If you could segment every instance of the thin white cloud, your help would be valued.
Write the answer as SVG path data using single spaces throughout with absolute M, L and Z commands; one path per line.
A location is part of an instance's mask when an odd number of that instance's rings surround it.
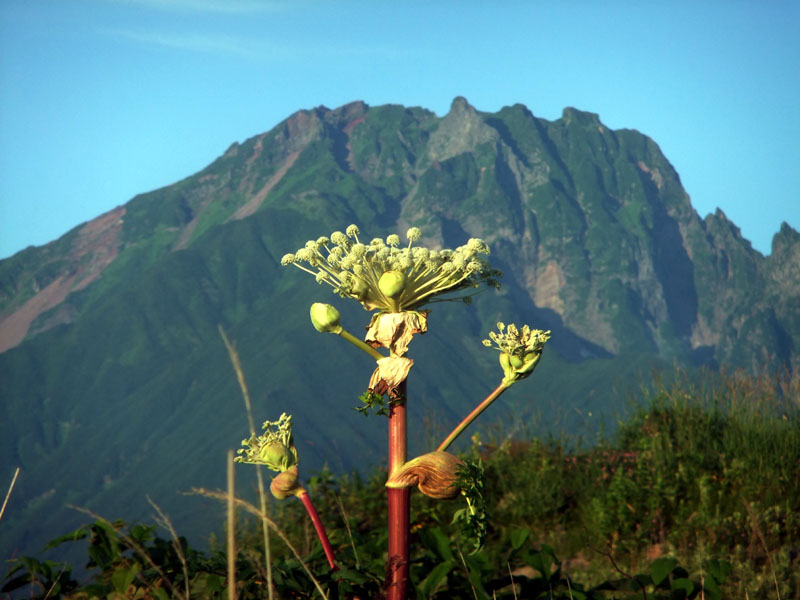
M 345 42 L 333 44 L 283 44 L 274 40 L 196 31 L 147 31 L 135 29 L 115 29 L 103 29 L 104 34 L 143 44 L 182 51 L 231 56 L 261 61 L 272 61 L 279 60 L 292 62 L 314 60 L 336 56 L 346 59 L 368 55 L 373 57 L 380 56 L 387 60 L 398 60 L 402 57 L 407 59 L 413 52 L 406 49 L 401 51 L 391 46 L 360 46 Z
M 287 1 L 273 0 L 115 0 L 121 4 L 134 5 L 161 10 L 170 11 L 209 13 L 246 14 L 281 11 L 291 7 L 292 3 Z
M 147 32 L 131 30 L 120 30 L 116 29 L 107 31 L 113 35 L 141 43 L 188 51 L 197 52 L 234 55 L 249 58 L 254 58 L 265 55 L 263 44 L 254 43 L 245 39 L 222 35 L 195 33 L 173 33 Z

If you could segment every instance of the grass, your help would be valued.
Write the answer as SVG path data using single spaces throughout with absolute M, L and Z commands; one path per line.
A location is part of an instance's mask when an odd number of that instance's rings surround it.
M 461 501 L 435 502 L 415 493 L 412 503 L 412 587 L 418 598 L 627 598 L 800 598 L 800 383 L 797 377 L 721 373 L 694 380 L 681 373 L 666 382 L 656 377 L 639 400 L 640 407 L 610 436 L 590 447 L 576 447 L 570 440 L 474 439 L 468 454 L 484 460 L 486 505 L 490 510 L 485 548 L 471 554 L 472 542 L 450 522 Z M 326 470 L 309 479 L 307 487 L 326 525 L 342 569 L 332 574 L 299 502 L 275 502 L 270 507 L 269 524 L 281 533 L 272 545 L 271 574 L 278 598 L 343 597 L 379 597 L 386 553 L 384 472 L 336 474 Z M 180 589 L 182 597 L 221 598 L 228 593 L 226 552 L 214 542 L 206 553 L 192 550 L 183 542 L 160 540 L 153 527 L 96 522 L 63 539 L 89 538 L 90 582 L 72 582 L 69 567 L 25 557 L 14 563 L 3 587 L 28 585 L 39 598 L 60 593 L 69 598 L 135 597 L 136 590 Z M 238 597 L 267 597 L 262 517 L 250 522 L 239 516 L 236 531 L 236 570 Z M 126 538 L 150 556 L 147 562 Z

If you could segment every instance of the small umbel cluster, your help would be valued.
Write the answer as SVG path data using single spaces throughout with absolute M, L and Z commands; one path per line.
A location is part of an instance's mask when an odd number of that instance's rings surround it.
M 504 372 L 504 377 L 503 381 L 507 386 L 530 375 L 540 360 L 544 345 L 550 338 L 551 332 L 531 328 L 525 324 L 520 331 L 513 323 L 507 326 L 500 321 L 497 325 L 499 333 L 493 332 L 488 333 L 491 339 L 482 340 L 485 346 L 491 348 L 494 343 L 501 353 L 499 359 Z
M 267 421 L 263 424 L 264 434 L 259 436 L 254 435 L 242 441 L 243 448 L 238 449 L 235 462 L 266 465 L 271 470 L 278 471 L 279 475 L 274 478 L 270 487 L 272 494 L 278 499 L 283 499 L 292 495 L 296 495 L 305 492 L 298 482 L 299 475 L 297 451 L 294 444 L 292 434 L 292 417 L 283 412 L 277 422 Z
M 499 287 L 497 280 L 502 274 L 491 267 L 481 255 L 489 255 L 489 248 L 484 241 L 474 238 L 454 250 L 445 249 L 437 251 L 411 245 L 421 237 L 420 229 L 413 227 L 407 231 L 408 246 L 400 247 L 400 236 L 394 233 L 385 239 L 375 238 L 368 245 L 359 241 L 359 227 L 350 224 L 345 233 L 338 231 L 308 242 L 294 253 L 285 255 L 280 262 L 283 266 L 291 264 L 315 276 L 318 283 L 328 283 L 340 296 L 357 299 L 366 310 L 394 313 L 416 310 L 440 295 L 478 287 L 483 283 L 493 287 Z

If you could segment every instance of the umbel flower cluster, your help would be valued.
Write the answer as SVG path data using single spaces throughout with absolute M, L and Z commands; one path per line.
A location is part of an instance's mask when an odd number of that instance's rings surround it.
M 235 462 L 258 464 L 263 464 L 272 470 L 282 472 L 296 465 L 298 461 L 297 452 L 293 442 L 291 416 L 283 413 L 277 422 L 267 421 L 263 423 L 264 434 L 259 436 L 252 436 L 248 439 L 242 440 L 243 448 L 239 449 Z
M 272 481 L 270 488 L 272 494 L 278 499 L 284 499 L 293 495 L 305 494 L 305 490 L 299 485 L 298 455 L 292 438 L 292 417 L 283 412 L 278 421 L 267 421 L 262 425 L 265 433 L 259 436 L 254 435 L 242 441 L 243 448 L 239 449 L 234 461 L 243 463 L 262 464 L 279 473 Z
M 401 247 L 399 234 L 389 235 L 386 239 L 376 238 L 365 244 L 360 241 L 358 227 L 350 224 L 345 233 L 336 230 L 330 236 L 308 241 L 304 247 L 291 254 L 286 254 L 281 261 L 283 266 L 291 264 L 315 276 L 318 283 L 328 283 L 340 296 L 357 299 L 366 310 L 394 313 L 416 310 L 440 295 L 486 284 L 492 287 L 499 287 L 497 279 L 502 273 L 491 268 L 482 255 L 489 255 L 489 248 L 484 241 L 474 238 L 454 250 L 445 249 L 438 251 L 411 245 L 421 237 L 420 229 L 413 227 L 407 231 L 408 245 Z

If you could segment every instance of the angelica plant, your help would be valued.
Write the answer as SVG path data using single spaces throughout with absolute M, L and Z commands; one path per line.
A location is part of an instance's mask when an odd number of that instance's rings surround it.
M 490 333 L 485 345 L 499 349 L 503 377 L 499 386 L 471 412 L 435 450 L 409 460 L 407 456 L 407 378 L 415 362 L 406 355 L 413 336 L 427 332 L 429 304 L 447 300 L 468 300 L 482 288 L 498 288 L 502 274 L 488 264 L 489 246 L 475 237 L 456 249 L 433 250 L 413 244 L 421 239 L 421 231 L 414 226 L 406 232 L 407 244 L 402 244 L 397 233 L 362 243 L 357 225 L 350 225 L 343 233 L 339 231 L 309 241 L 301 248 L 282 257 L 280 264 L 293 266 L 313 276 L 318 283 L 328 285 L 339 297 L 357 300 L 365 310 L 374 312 L 363 341 L 343 328 L 338 310 L 329 304 L 317 302 L 310 307 L 311 322 L 319 332 L 336 334 L 377 361 L 358 410 L 367 414 L 371 411 L 388 416 L 388 476 L 386 485 L 388 510 L 388 559 L 385 586 L 389 600 L 405 600 L 409 569 L 410 489 L 415 487 L 428 496 L 440 499 L 466 498 L 468 506 L 455 514 L 480 539 L 485 531 L 481 467 L 447 452 L 447 448 L 500 394 L 516 382 L 529 376 L 537 365 L 550 332 L 498 323 L 499 333 Z M 261 462 L 282 472 L 272 483 L 280 494 L 294 495 L 297 484 L 296 451 L 278 424 L 276 433 L 271 437 L 245 439 L 246 450 L 239 451 L 241 462 Z
M 298 453 L 293 442 L 291 416 L 282 412 L 278 421 L 267 421 L 263 423 L 264 435 L 254 435 L 242 441 L 243 448 L 239 449 L 233 461 L 242 463 L 261 464 L 279 473 L 273 480 L 270 486 L 270 491 L 275 498 L 280 500 L 293 496 L 300 499 L 313 523 L 331 569 L 337 570 L 334 553 L 321 520 L 307 492 L 299 483 Z

